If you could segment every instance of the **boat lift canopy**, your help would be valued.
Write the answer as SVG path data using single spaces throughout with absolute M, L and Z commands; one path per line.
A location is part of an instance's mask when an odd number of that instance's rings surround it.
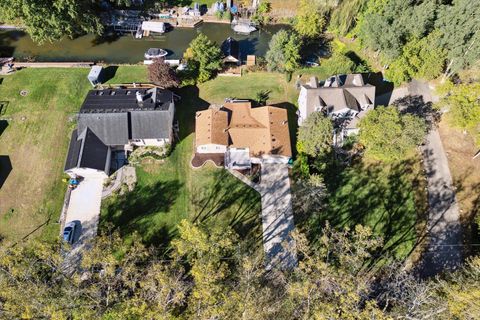
M 160 33 L 164 33 L 166 29 L 165 24 L 164 22 L 156 21 L 143 21 L 142 24 L 142 30 L 145 31 L 155 32 Z

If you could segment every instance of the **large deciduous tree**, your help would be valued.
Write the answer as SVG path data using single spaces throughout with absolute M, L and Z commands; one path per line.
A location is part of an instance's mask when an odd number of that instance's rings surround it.
M 479 126 L 480 122 L 480 103 L 479 99 L 480 95 L 480 83 L 478 82 L 468 84 L 462 84 L 451 86 L 451 89 L 448 95 L 439 102 L 441 106 L 449 110 L 447 114 L 447 118 L 453 126 L 469 131 L 476 139 L 478 144 L 480 140 L 480 130 Z
M 100 20 L 91 9 L 92 2 L 84 0 L 53 0 L 49 1 L 27 0 L 2 0 L 0 3 L 0 20 L 7 22 L 23 25 L 34 41 L 38 43 L 42 43 L 47 41 L 52 42 L 60 39 L 65 36 L 71 37 L 85 33 L 101 34 L 103 30 Z
M 178 87 L 179 83 L 179 80 L 175 71 L 162 59 L 154 59 L 153 63 L 148 66 L 148 72 L 149 80 L 160 87 L 165 88 Z
M 267 65 L 268 71 L 274 71 L 290 73 L 299 67 L 301 42 L 296 34 L 287 32 L 286 30 L 281 30 L 275 34 L 270 41 L 269 45 L 269 49 L 266 55 Z
M 200 82 L 204 82 L 210 80 L 221 67 L 222 61 L 222 53 L 220 47 L 215 43 L 208 39 L 207 35 L 200 33 L 190 44 L 189 48 L 187 50 L 187 54 L 186 58 L 192 63 L 194 64 L 194 67 L 198 68 L 198 76 L 197 80 Z
M 320 112 L 312 112 L 299 128 L 298 133 L 297 150 L 312 157 L 317 157 L 330 151 L 333 141 L 333 125 L 331 119 L 325 116 Z
M 426 125 L 424 120 L 419 117 L 408 114 L 401 114 L 396 107 L 390 106 L 388 107 L 380 107 L 367 113 L 364 118 L 360 121 L 359 126 L 360 132 L 359 137 L 359 141 L 365 148 L 365 155 L 373 159 L 384 161 L 390 161 L 401 160 L 408 156 L 409 152 L 423 141 L 426 131 Z
M 402 54 L 390 64 L 385 74 L 388 79 L 398 85 L 405 81 L 409 81 L 413 78 L 420 78 L 428 80 L 434 79 L 442 73 L 445 64 L 446 52 L 438 45 L 438 33 L 434 32 L 428 36 L 421 39 L 414 38 L 407 43 L 405 45 L 402 49 Z
M 294 24 L 294 28 L 301 37 L 311 39 L 320 36 L 325 26 L 325 18 L 321 14 L 319 10 L 319 5 L 316 0 L 300 0 L 299 7 Z

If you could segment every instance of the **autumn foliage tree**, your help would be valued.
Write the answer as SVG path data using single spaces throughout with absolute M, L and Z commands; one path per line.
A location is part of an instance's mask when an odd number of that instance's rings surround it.
M 163 59 L 154 59 L 152 64 L 148 65 L 148 72 L 149 80 L 160 87 L 165 88 L 178 87 L 179 83 L 180 83 L 176 73 Z

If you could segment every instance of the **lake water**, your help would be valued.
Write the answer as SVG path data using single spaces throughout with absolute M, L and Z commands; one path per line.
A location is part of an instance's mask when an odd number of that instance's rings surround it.
M 176 28 L 164 35 L 153 38 L 134 39 L 131 35 L 118 36 L 113 34 L 109 36 L 99 37 L 92 35 L 86 35 L 73 39 L 66 39 L 50 44 L 36 45 L 25 32 L 17 30 L 0 31 L 0 56 L 13 56 L 18 60 L 24 60 L 28 58 L 33 58 L 37 61 L 88 61 L 112 63 L 137 63 L 143 60 L 143 55 L 148 48 L 163 48 L 170 52 L 168 59 L 176 59 L 181 58 L 184 52 L 188 47 L 190 42 L 201 32 L 207 35 L 212 40 L 220 44 L 229 36 L 239 41 L 242 56 L 244 60 L 247 54 L 251 54 L 263 56 L 267 52 L 269 42 L 273 34 L 283 28 L 289 27 L 280 25 L 268 26 L 247 36 L 235 34 L 229 24 L 206 23 L 194 29 L 190 28 Z

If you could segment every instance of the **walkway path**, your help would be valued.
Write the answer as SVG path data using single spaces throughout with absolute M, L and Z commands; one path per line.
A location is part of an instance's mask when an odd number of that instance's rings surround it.
M 271 164 L 263 163 L 261 169 L 261 182 L 256 189 L 261 193 L 262 211 L 263 239 L 266 256 L 266 267 L 268 271 L 274 267 L 285 270 L 290 269 L 297 265 L 297 260 L 295 244 L 290 235 L 294 228 L 294 223 L 288 166 L 284 164 Z

